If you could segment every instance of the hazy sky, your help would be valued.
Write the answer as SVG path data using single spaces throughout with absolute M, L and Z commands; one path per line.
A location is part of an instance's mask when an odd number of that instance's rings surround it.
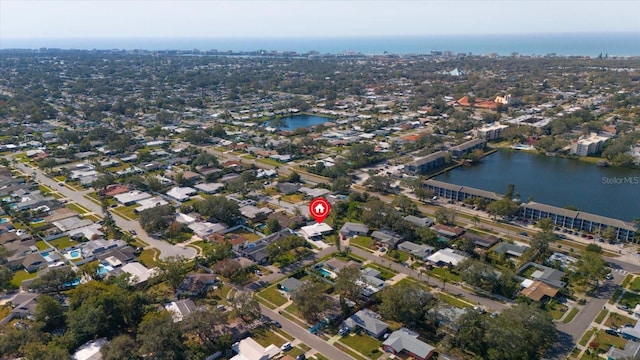
M 595 1 L 591 0 L 571 1 L 505 1 L 385 1 L 379 0 L 343 1 L 321 1 L 301 0 L 279 1 L 208 1 L 132 0 L 68 1 L 46 0 L 33 1 L 17 0 L 0 0 L 0 39 L 37 38 L 48 38 L 195 37 L 271 37 L 401 35 L 488 34 L 583 32 L 640 32 L 640 1 Z

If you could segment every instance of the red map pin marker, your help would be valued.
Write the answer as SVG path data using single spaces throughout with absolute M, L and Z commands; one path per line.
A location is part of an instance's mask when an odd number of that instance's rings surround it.
M 309 207 L 309 211 L 311 215 L 318 223 L 322 223 L 326 218 L 329 215 L 331 207 L 329 202 L 325 198 L 319 197 L 313 199 L 310 203 Z

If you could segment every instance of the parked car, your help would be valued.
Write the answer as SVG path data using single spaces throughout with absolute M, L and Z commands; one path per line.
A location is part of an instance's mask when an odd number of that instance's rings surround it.
M 290 342 L 287 342 L 281 346 L 281 350 L 283 351 L 287 351 L 292 349 L 292 346 Z
M 282 326 L 279 322 L 274 320 L 274 321 L 271 322 L 271 324 L 278 328 L 281 328 Z
M 306 360 L 306 358 L 305 354 L 301 354 L 299 355 L 294 359 L 297 360 Z
M 135 230 L 131 229 L 130 231 L 129 229 L 130 234 L 135 235 L 137 235 L 137 232 Z
M 519 233 L 519 235 L 527 237 L 528 235 L 528 233 L 523 231 Z
M 338 333 L 340 336 L 344 336 L 350 333 L 350 329 L 346 327 L 342 327 L 339 331 Z
M 606 333 L 613 336 L 617 336 L 619 335 L 617 331 L 612 329 L 606 329 L 605 332 Z
M 64 186 L 64 183 L 63 182 L 59 182 L 58 185 L 60 186 Z

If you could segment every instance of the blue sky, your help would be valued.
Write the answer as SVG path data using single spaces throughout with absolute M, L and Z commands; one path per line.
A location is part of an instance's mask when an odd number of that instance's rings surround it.
M 32 1 L 22 0 L 0 0 L 0 39 L 85 38 L 130 38 L 153 37 L 163 38 L 204 37 L 326 37 L 473 34 L 565 33 L 604 32 L 640 32 L 640 1 L 595 1 L 591 0 L 573 1 L 552 0 L 540 1 L 525 0 L 517 1 L 401 1 L 366 0 L 354 1 L 321 1 L 301 0 L 279 1 L 209 1 L 133 0 L 69 1 L 47 0 Z

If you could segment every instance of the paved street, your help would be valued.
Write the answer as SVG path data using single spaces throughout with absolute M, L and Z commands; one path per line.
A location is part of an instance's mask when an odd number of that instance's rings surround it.
M 175 256 L 181 256 L 189 259 L 196 257 L 196 250 L 190 247 L 182 247 L 173 245 L 165 241 L 152 238 L 144 231 L 137 221 L 133 221 L 127 220 L 112 212 L 113 217 L 117 225 L 124 231 L 135 230 L 137 234 L 136 236 L 146 243 L 151 247 L 158 249 L 160 252 L 160 258 L 165 258 Z M 83 196 L 93 191 L 91 190 L 75 191 L 65 186 L 59 186 L 57 181 L 48 177 L 39 169 L 35 169 L 28 166 L 21 162 L 17 162 L 15 166 L 19 170 L 28 175 L 36 174 L 36 180 L 45 185 L 60 193 L 67 198 L 86 208 L 90 211 L 99 215 L 102 214 L 101 206 Z
M 326 341 L 319 337 L 310 333 L 308 330 L 289 320 L 283 316 L 265 306 L 260 303 L 262 313 L 272 319 L 277 321 L 282 325 L 282 329 L 288 333 L 291 334 L 297 339 L 308 346 L 318 351 L 328 358 L 334 360 L 352 359 L 354 358 L 339 349 L 331 345 Z

